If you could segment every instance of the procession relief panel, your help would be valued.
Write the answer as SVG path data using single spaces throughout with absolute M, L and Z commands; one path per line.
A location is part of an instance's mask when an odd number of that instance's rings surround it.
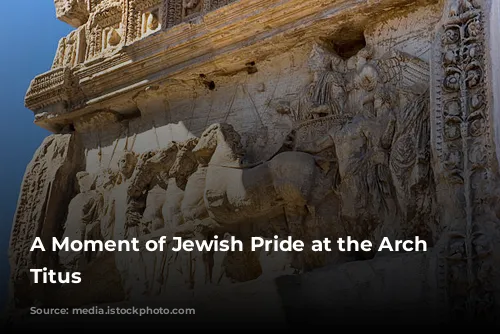
M 437 240 L 440 228 L 436 212 L 435 186 L 430 151 L 429 64 L 431 37 L 423 23 L 413 29 L 411 37 L 404 39 L 404 32 L 383 39 L 394 25 L 405 25 L 404 20 L 396 20 L 366 33 L 366 46 L 345 58 L 336 53 L 333 42 L 312 43 L 271 60 L 252 74 L 243 73 L 229 79 L 216 80 L 214 90 L 193 90 L 170 100 L 167 93 L 159 103 L 140 105 L 142 117 L 113 125 L 113 113 L 96 113 L 96 119 L 76 125 L 85 147 L 87 167 L 77 175 L 81 192 L 72 202 L 65 229 L 66 235 L 78 234 L 77 239 L 153 238 L 164 233 L 202 239 L 235 236 L 244 240 L 254 235 L 285 237 L 289 235 L 307 241 L 314 238 L 351 236 L 378 242 L 385 236 L 395 239 L 418 235 L 432 244 Z M 200 254 L 175 254 L 168 252 L 155 254 L 114 254 L 127 296 L 168 294 L 172 284 L 184 285 L 187 290 L 210 284 L 236 283 L 255 279 L 261 276 L 300 272 L 339 261 L 338 254 L 307 254 L 269 255 L 256 253 Z M 106 254 L 87 254 L 83 256 L 61 253 L 60 257 L 67 268 L 84 268 Z M 243 185 L 242 179 L 248 188 L 246 201 L 231 198 L 227 186 Z M 151 279 L 146 286 L 135 286 L 136 279 L 149 270 Z M 242 230 L 241 226 L 251 222 L 251 231 Z M 178 277 L 164 277 L 165 272 L 176 272 Z

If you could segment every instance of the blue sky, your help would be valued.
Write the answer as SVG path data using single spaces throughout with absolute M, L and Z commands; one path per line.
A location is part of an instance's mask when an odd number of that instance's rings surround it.
M 20 187 L 26 167 L 35 151 L 42 141 L 49 133 L 33 124 L 33 113 L 24 107 L 24 97 L 30 82 L 35 76 L 49 70 L 60 38 L 65 36 L 72 30 L 70 26 L 56 19 L 55 14 L 54 2 L 49 0 L 26 0 L 24 1 L 7 1 L 2 4 L 3 15 L 0 24 L 0 78 L 1 85 L 0 94 L 0 142 L 2 146 L 0 169 L 1 198 L 0 205 L 0 306 L 5 303 L 8 283 L 9 269 L 7 256 L 9 240 Z

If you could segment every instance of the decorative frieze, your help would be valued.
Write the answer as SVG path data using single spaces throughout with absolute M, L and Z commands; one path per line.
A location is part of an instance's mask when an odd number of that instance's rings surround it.
M 491 135 L 490 104 L 488 100 L 487 64 L 484 1 L 449 1 L 441 33 L 441 39 L 436 54 L 435 123 L 435 141 L 434 146 L 441 164 L 443 183 L 450 185 L 448 190 L 452 195 L 450 202 L 454 203 L 453 219 L 449 219 L 449 236 L 446 265 L 447 269 L 447 287 L 450 305 L 454 315 L 471 319 L 488 313 L 495 304 L 492 286 L 492 236 L 489 230 L 491 223 L 497 223 L 497 219 L 492 212 L 491 204 L 494 200 L 493 190 L 496 179 L 494 170 L 496 165 Z
M 340 18 L 327 28 L 333 33 L 338 25 L 344 24 L 345 15 L 353 15 L 362 8 L 375 20 L 395 5 L 406 3 L 406 0 L 385 0 L 379 4 L 371 3 L 348 3 L 339 10 L 337 2 L 325 7 L 321 0 L 302 1 L 294 0 L 276 3 L 270 7 L 267 0 L 250 1 L 206 0 L 201 1 L 165 0 L 105 0 L 87 2 L 89 14 L 88 21 L 60 41 L 51 72 L 64 67 L 70 69 L 74 86 L 79 96 L 69 96 L 63 108 L 51 108 L 51 101 L 32 103 L 33 99 L 42 88 L 38 87 L 39 79 L 34 80 L 27 93 L 26 106 L 35 112 L 37 123 L 53 131 L 67 122 L 59 117 L 67 119 L 75 111 L 83 108 L 88 112 L 109 108 L 117 108 L 111 97 L 126 94 L 134 95 L 159 81 L 172 80 L 176 74 L 183 75 L 178 80 L 190 80 L 207 70 L 201 69 L 189 74 L 183 73 L 188 69 L 194 69 L 193 64 L 201 66 L 210 62 L 213 57 L 223 56 L 232 59 L 242 58 L 241 63 L 229 66 L 240 67 L 246 71 L 249 64 L 268 53 L 268 45 L 253 53 L 244 52 L 242 48 L 253 43 L 276 43 L 270 38 L 286 41 L 279 37 L 285 27 L 290 24 L 303 33 L 312 25 L 311 29 L 324 29 L 320 21 L 306 19 L 325 11 L 327 16 Z M 285 43 L 304 43 L 298 33 Z M 51 94 L 58 95 L 55 85 Z M 49 71 L 41 76 L 51 75 Z M 55 125 L 47 127 L 46 122 Z M 124 109 L 134 108 L 128 105 Z

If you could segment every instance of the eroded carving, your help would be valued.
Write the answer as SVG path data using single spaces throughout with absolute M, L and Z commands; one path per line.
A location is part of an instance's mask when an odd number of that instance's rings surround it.
M 182 1 L 183 11 L 183 19 L 185 19 L 193 15 L 201 12 L 203 5 L 203 0 L 184 0 Z
M 128 9 L 126 13 L 127 27 L 127 43 L 131 43 L 138 39 L 155 32 L 161 29 L 163 20 L 164 13 L 161 0 L 137 0 L 128 2 Z
M 56 17 L 60 20 L 74 27 L 78 27 L 86 23 L 88 19 L 89 15 L 89 0 L 54 0 L 56 11 Z
M 486 185 L 497 182 L 490 172 L 491 160 L 485 148 L 489 140 L 488 106 L 484 97 L 486 86 L 485 80 L 484 27 L 484 16 L 479 1 L 458 0 L 449 2 L 447 14 L 442 30 L 441 44 L 437 47 L 442 58 L 438 71 L 444 75 L 443 85 L 437 88 L 438 96 L 443 102 L 437 112 L 437 131 L 444 140 L 436 144 L 442 160 L 442 165 L 449 182 L 456 185 L 455 193 L 457 197 L 453 200 L 460 204 L 461 208 L 457 213 L 452 235 L 449 240 L 448 259 L 448 284 L 451 290 L 450 304 L 460 317 L 475 317 L 487 313 L 492 307 L 494 300 L 491 290 L 491 257 L 489 251 L 493 236 L 486 236 L 485 230 L 492 224 L 491 199 L 496 197 Z M 457 243 L 461 245 L 459 254 L 454 250 Z
M 89 37 L 87 53 L 87 59 L 92 59 L 103 54 L 103 52 L 112 52 L 118 49 L 117 47 L 125 42 L 124 33 L 126 30 L 123 14 L 123 8 L 122 8 L 124 1 L 120 0 L 106 0 L 97 5 L 89 20 L 89 24 L 87 26 L 87 33 Z
M 79 28 L 79 29 L 72 31 L 68 36 L 61 39 L 59 43 L 57 51 L 52 67 L 53 69 L 63 67 L 73 67 L 84 62 L 86 54 L 87 41 L 84 28 Z
M 55 269 L 60 266 L 49 256 L 40 250 L 29 252 L 36 237 L 40 237 L 44 245 L 50 245 L 52 237 L 61 237 L 59 224 L 63 221 L 73 192 L 74 176 L 81 161 L 74 139 L 70 134 L 66 135 L 53 135 L 46 138 L 35 154 L 26 171 L 14 221 L 9 250 L 9 254 L 11 269 L 12 302 L 14 307 L 26 307 L 36 300 L 43 301 L 50 297 L 50 291 L 45 291 L 37 285 L 32 283 L 33 279 L 29 271 L 39 265 Z
M 316 44 L 310 56 L 310 64 L 314 74 L 314 79 L 296 113 L 305 116 L 293 117 L 297 124 L 289 140 L 288 149 L 305 151 L 320 155 L 338 166 L 337 190 L 342 200 L 342 217 L 353 229 L 351 234 L 360 238 L 373 238 L 377 235 L 401 236 L 407 233 L 418 233 L 432 238 L 434 219 L 433 177 L 430 158 L 430 142 L 428 74 L 428 64 L 407 54 L 394 50 L 378 58 L 373 58 L 374 48 L 369 45 L 345 61 L 326 48 Z M 360 220 L 364 221 L 364 231 L 357 225 Z M 399 226 L 394 226 L 394 221 L 406 221 Z
M 494 193 L 496 173 L 490 123 L 491 101 L 487 86 L 483 15 L 477 1 L 449 1 L 441 31 L 437 35 L 435 57 L 428 61 L 427 47 L 432 38 L 427 27 L 411 36 L 395 30 L 387 37 L 365 30 L 365 40 L 348 43 L 350 57 L 341 52 L 338 44 L 325 40 L 320 22 L 310 35 L 304 27 L 304 43 L 284 48 L 274 50 L 275 45 L 241 57 L 209 59 L 226 36 L 213 26 L 217 15 L 202 16 L 233 1 L 201 0 L 144 0 L 114 1 L 87 1 L 88 20 L 67 10 L 68 19 L 78 17 L 79 28 L 60 41 L 52 70 L 34 80 L 26 102 L 37 110 L 73 107 L 80 84 L 93 100 L 78 113 L 63 116 L 62 125 L 85 143 L 86 162 L 70 180 L 80 182 L 80 192 L 70 201 L 68 216 L 56 221 L 70 238 L 107 240 L 138 238 L 142 241 L 177 236 L 200 242 L 238 237 L 247 245 L 249 237 L 284 238 L 291 235 L 308 243 L 312 239 L 350 237 L 378 242 L 383 236 L 391 239 L 424 238 L 432 248 L 429 257 L 442 256 L 437 275 L 442 293 L 456 311 L 478 314 L 490 311 L 496 286 L 493 258 L 499 213 L 498 198 Z M 172 252 L 169 238 L 166 252 L 59 254 L 58 265 L 70 269 L 99 270 L 104 262 L 116 267 L 126 298 L 166 295 L 183 291 L 192 296 L 197 291 L 291 273 L 299 273 L 328 264 L 379 257 L 383 261 L 384 254 L 324 253 L 274 254 L 243 252 Z M 185 46 L 210 45 L 201 77 L 214 80 L 204 96 L 184 75 L 199 66 L 183 55 L 179 72 L 163 82 L 163 70 L 177 68 L 173 56 L 185 51 Z M 13 260 L 20 268 L 27 268 L 26 252 L 17 240 Z M 208 39 L 191 43 L 190 34 L 213 28 Z M 21 286 L 26 283 L 26 276 L 16 269 L 13 281 Z M 267 51 L 284 53 L 266 64 Z M 134 86 L 118 76 L 124 72 L 133 76 Z M 22 203 L 19 210 L 28 212 L 40 208 Z M 19 240 L 23 234 L 17 226 L 12 234 Z M 239 11 L 220 10 L 235 18 Z M 68 9 L 83 2 L 67 1 Z M 41 219 L 42 213 L 22 219 Z M 177 29 L 168 30 L 183 22 L 188 23 Z M 257 1 L 245 6 L 257 9 Z M 193 98 L 181 94 L 193 90 Z M 170 123 L 182 118 L 183 125 Z M 158 44 L 168 52 L 157 52 Z M 176 82 L 190 88 L 178 89 Z M 330 37 L 338 39 L 335 28 Z M 150 54 L 141 53 L 144 46 Z

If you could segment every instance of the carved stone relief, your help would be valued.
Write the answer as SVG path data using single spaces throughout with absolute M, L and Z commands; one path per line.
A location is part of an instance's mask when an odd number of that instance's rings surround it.
M 201 12 L 201 11 L 203 7 L 203 0 L 183 0 L 183 20 L 196 14 Z
M 122 0 L 106 1 L 99 4 L 91 15 L 87 29 L 87 33 L 89 37 L 89 46 L 87 55 L 87 59 L 92 59 L 100 55 L 104 52 L 111 52 L 117 49 L 119 45 L 123 44 L 125 40 L 124 31 L 125 33 L 125 24 L 123 16 Z
M 86 52 L 87 42 L 84 28 L 79 28 L 79 29 L 72 31 L 68 36 L 61 39 L 59 43 L 57 51 L 52 67 L 53 69 L 57 68 L 66 67 L 73 67 L 84 62 L 86 56 Z
M 89 15 L 90 4 L 90 0 L 55 0 L 54 2 L 56 10 L 56 17 L 64 22 L 69 24 L 74 27 L 78 27 L 86 23 L 88 19 Z
M 56 270 L 60 264 L 54 260 L 53 254 L 38 251 L 30 252 L 31 246 L 35 237 L 40 237 L 42 242 L 48 245 L 53 237 L 59 237 L 61 228 L 59 224 L 66 214 L 70 199 L 72 195 L 76 168 L 81 168 L 81 156 L 75 139 L 71 134 L 65 135 L 53 135 L 46 138 L 35 154 L 27 169 L 21 190 L 19 203 L 14 220 L 9 253 L 11 270 L 11 282 L 13 297 L 12 303 L 14 307 L 25 307 L 35 300 L 44 298 L 43 290 L 31 284 L 32 280 L 29 270 L 40 265 Z M 36 196 L 39 200 L 35 201 L 31 200 L 31 196 Z
M 296 124 L 289 138 L 289 149 L 300 150 L 322 155 L 326 159 L 337 165 L 338 175 L 336 186 L 342 200 L 342 216 L 347 221 L 352 221 L 353 227 L 358 226 L 360 218 L 365 221 L 364 230 L 353 231 L 349 234 L 362 239 L 385 235 L 396 238 L 406 234 L 416 233 L 432 240 L 437 237 L 433 234 L 435 213 L 433 193 L 433 179 L 430 159 L 428 86 L 429 66 L 421 60 L 396 50 L 391 51 L 378 59 L 373 59 L 374 46 L 367 46 L 350 59 L 344 60 L 324 46 L 315 45 L 310 55 L 310 65 L 314 75 L 313 83 L 306 90 L 298 103 L 287 103 L 298 106 L 293 114 Z M 399 226 L 390 226 L 395 221 L 405 221 Z M 357 157 L 373 156 L 365 161 Z
M 118 0 L 93 1 L 87 0 L 59 0 L 55 2 L 58 18 L 78 28 L 60 41 L 53 68 L 66 67 L 73 67 L 81 63 L 120 49 L 121 46 L 132 43 L 164 28 L 168 28 L 228 4 L 232 1 L 198 0 L 134 0 L 130 1 Z
M 128 2 L 127 19 L 127 43 L 130 43 L 149 34 L 153 33 L 161 29 L 163 20 L 164 13 L 161 0 L 157 0 L 141 1 L 137 0 Z
M 456 206 L 455 218 L 450 221 L 447 254 L 448 286 L 450 290 L 450 306 L 456 316 L 472 318 L 487 315 L 495 303 L 492 282 L 494 276 L 490 270 L 492 266 L 492 241 L 498 237 L 493 226 L 498 223 L 498 219 L 493 213 L 492 203 L 497 200 L 496 194 L 493 190 L 498 181 L 496 176 L 492 171 L 496 165 L 492 156 L 490 132 L 489 106 L 486 98 L 488 87 L 486 80 L 487 67 L 485 51 L 485 17 L 481 1 L 461 1 L 449 1 L 440 34 L 441 39 L 436 47 L 436 72 L 444 78 L 436 83 L 435 93 L 436 99 L 435 127 L 436 135 L 435 148 L 440 159 L 444 178 L 453 186 L 449 207 Z
M 349 59 L 343 60 L 328 48 L 315 44 L 312 49 L 309 61 L 314 81 L 304 89 L 299 102 L 282 100 L 280 108 L 296 108 L 294 113 L 284 112 L 294 120 L 294 128 L 280 152 L 265 161 L 249 163 L 241 135 L 228 123 L 215 123 L 207 127 L 199 137 L 180 142 L 172 142 L 164 148 L 141 153 L 125 152 L 114 170 L 99 171 L 101 185 L 83 192 L 73 200 L 69 216 L 86 209 L 81 215 L 89 217 L 85 230 L 78 219 L 67 219 L 81 227 L 67 228 L 67 233 L 84 233 L 80 238 L 149 238 L 163 233 L 201 240 L 234 236 L 246 240 L 256 233 L 268 237 L 276 235 L 283 239 L 289 235 L 306 241 L 326 236 L 339 237 L 345 234 L 378 242 L 384 236 L 399 238 L 418 235 L 434 242 L 435 206 L 429 150 L 429 113 L 427 81 L 428 65 L 410 55 L 394 50 L 380 58 L 373 58 L 375 46 L 368 46 Z M 249 253 L 207 254 L 188 253 L 117 255 L 117 265 L 128 297 L 169 293 L 170 285 L 177 280 L 189 290 L 201 283 L 217 284 L 246 281 L 270 274 L 267 256 Z M 337 255 L 311 254 L 304 252 L 281 260 L 282 267 L 299 272 L 322 266 L 331 261 L 341 261 Z M 255 224 L 253 232 L 240 230 L 247 223 Z M 89 254 L 83 261 L 89 265 L 98 254 Z M 157 278 L 147 280 L 143 274 L 153 269 L 158 271 L 149 274 Z M 164 274 L 173 271 L 183 273 L 176 278 Z M 135 281 L 148 282 L 146 286 L 135 286 Z M 100 219 L 91 217 L 98 210 Z M 91 202 L 87 206 L 79 197 Z
M 139 66 L 129 68 L 146 87 L 132 91 L 106 91 L 86 106 L 93 111 L 63 118 L 70 134 L 57 137 L 80 141 L 74 146 L 85 153 L 85 161 L 71 167 L 70 181 L 78 184 L 78 191 L 68 195 L 67 214 L 56 222 L 63 227 L 58 235 L 79 239 L 115 240 L 136 238 L 145 241 L 168 235 L 167 251 L 105 254 L 57 253 L 57 266 L 91 272 L 109 260 L 117 273 L 127 300 L 151 296 L 195 296 L 202 292 L 288 274 L 299 275 L 322 267 L 360 260 L 352 266 L 383 262 L 386 254 L 325 252 L 275 253 L 253 252 L 173 252 L 172 236 L 205 242 L 236 237 L 247 245 L 252 236 L 302 239 L 308 245 L 314 239 L 349 237 L 379 244 L 384 236 L 392 240 L 418 237 L 427 241 L 430 248 L 429 255 L 414 258 L 429 267 L 439 286 L 430 292 L 461 316 L 473 317 L 490 312 L 495 304 L 495 241 L 500 240 L 497 230 L 499 214 L 495 152 L 491 139 L 491 102 L 485 42 L 484 1 L 449 0 L 435 34 L 433 28 L 439 18 L 420 23 L 420 31 L 412 32 L 414 23 L 439 6 L 411 13 L 406 19 L 389 17 L 387 26 L 352 23 L 363 32 L 362 41 L 352 40 L 348 56 L 338 48 L 339 30 L 326 37 L 323 28 L 304 34 L 304 42 L 282 46 L 264 44 L 276 53 L 264 53 L 247 63 L 254 52 L 221 61 L 210 49 L 199 58 L 207 57 L 205 67 L 192 64 L 177 68 L 174 63 L 155 69 L 184 72 L 174 79 L 149 76 L 144 68 L 164 61 L 153 56 Z M 88 70 L 86 86 L 100 69 L 85 66 L 99 63 L 99 59 L 134 62 L 133 43 L 159 42 L 162 33 L 172 31 L 187 35 L 197 32 L 207 13 L 235 1 L 198 0 L 87 1 L 88 21 L 72 7 L 82 5 L 72 0 L 59 10 L 69 18 L 79 18 L 79 28 L 61 40 L 51 73 L 39 77 L 27 98 L 31 106 L 43 108 L 69 103 L 76 81 L 72 73 Z M 29 219 L 38 221 L 45 216 L 26 194 L 43 186 L 41 195 L 50 193 L 47 181 L 36 181 L 34 175 L 47 175 L 46 164 L 65 165 L 67 157 L 47 158 L 52 150 L 58 151 L 58 138 L 42 147 L 28 171 L 23 189 L 13 234 L 12 261 L 16 267 L 12 282 L 29 287 L 24 270 L 39 259 L 27 257 L 26 245 L 35 234 L 21 229 Z M 172 39 L 165 47 L 170 52 L 177 48 L 193 51 L 196 46 L 187 39 L 178 45 Z M 116 108 L 100 109 L 104 99 L 116 101 Z M 45 90 L 44 86 L 60 86 L 58 94 Z M 399 35 L 381 36 L 399 28 Z M 109 76 L 106 80 L 120 82 L 121 78 Z
M 120 45 L 125 45 L 125 30 L 128 31 L 127 38 L 129 42 L 153 32 L 161 28 L 161 0 L 137 1 L 125 1 L 117 0 L 95 1 L 91 2 L 87 1 L 76 0 L 70 1 L 66 0 L 56 4 L 56 8 L 61 11 L 62 19 L 67 21 L 64 15 L 75 14 L 79 8 L 86 8 L 75 20 L 79 20 L 78 29 L 74 31 L 67 37 L 62 39 L 59 45 L 54 67 L 66 66 L 71 67 L 95 57 L 105 51 L 115 49 Z

